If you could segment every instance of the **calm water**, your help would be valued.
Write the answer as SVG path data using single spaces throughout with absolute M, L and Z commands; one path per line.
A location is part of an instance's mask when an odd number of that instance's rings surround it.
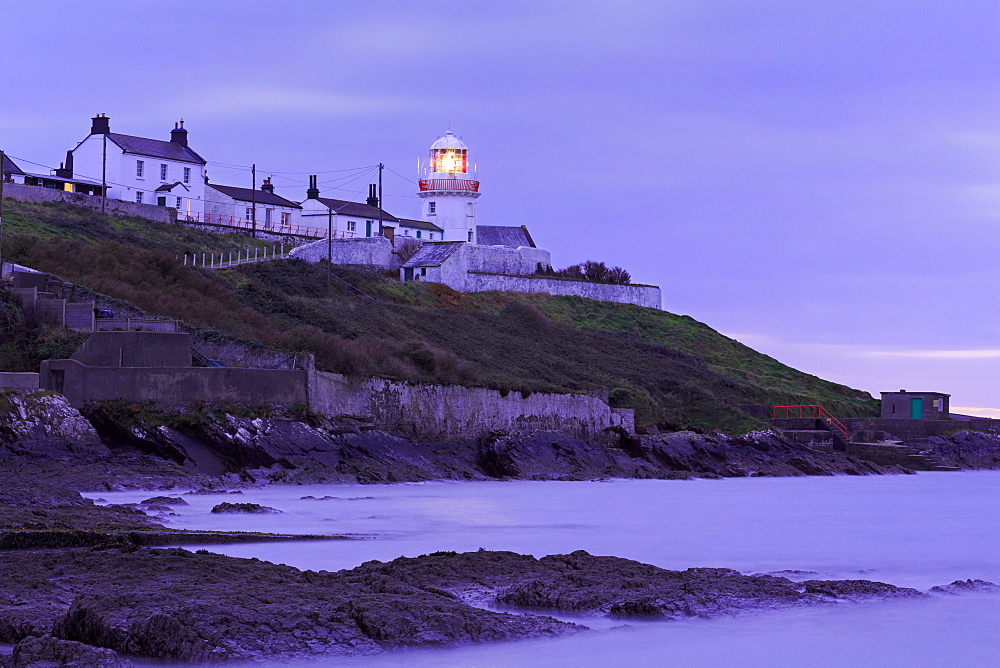
M 977 578 L 1000 582 L 1000 471 L 872 477 L 838 477 L 672 481 L 423 483 L 394 485 L 275 486 L 227 496 L 183 496 L 191 504 L 163 520 L 176 528 L 348 534 L 366 538 L 358 541 L 270 543 L 203 547 L 227 555 L 258 558 L 315 570 L 350 568 L 370 559 L 386 560 L 444 550 L 506 549 L 538 556 L 584 549 L 594 554 L 611 554 L 678 569 L 696 566 L 728 567 L 749 573 L 789 569 L 815 571 L 822 578 L 869 578 L 924 589 L 958 579 Z M 579 620 L 600 630 L 571 638 L 390 654 L 348 662 L 354 665 L 589 665 L 834 666 L 1000 666 L 1000 596 L 977 595 L 750 615 L 720 620 L 648 623 L 616 628 L 606 620 Z M 210 508 L 223 500 L 261 503 L 284 511 L 279 515 L 211 515 Z M 154 493 L 126 492 L 89 495 L 115 503 L 139 501 Z M 304 495 L 337 497 L 329 500 L 302 500 Z

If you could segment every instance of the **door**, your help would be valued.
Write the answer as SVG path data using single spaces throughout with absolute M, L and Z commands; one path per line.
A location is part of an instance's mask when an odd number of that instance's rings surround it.
M 157 198 L 157 205 L 160 206 L 166 206 L 166 198 L 167 197 L 163 196 Z
M 412 281 L 414 277 L 414 268 L 404 268 L 404 281 Z
M 911 408 L 910 406 L 911 419 L 923 419 L 923 402 L 922 398 L 911 398 Z
M 366 224 L 366 237 L 371 237 L 372 235 L 372 225 L 371 221 L 367 221 Z

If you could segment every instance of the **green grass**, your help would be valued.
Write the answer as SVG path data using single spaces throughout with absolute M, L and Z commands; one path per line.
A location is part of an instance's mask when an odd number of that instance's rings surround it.
M 185 252 L 219 252 L 227 243 L 247 247 L 249 237 L 230 238 L 181 227 L 140 221 L 88 221 L 89 212 L 42 205 L 19 209 L 21 220 L 10 227 L 6 251 L 13 259 L 130 303 L 154 315 L 177 318 L 198 329 L 291 352 L 313 352 L 318 368 L 358 376 L 373 375 L 424 382 L 459 383 L 512 391 L 609 392 L 612 405 L 635 408 L 639 425 L 741 432 L 761 424 L 733 407 L 739 404 L 821 404 L 840 416 L 874 416 L 878 404 L 865 393 L 800 372 L 722 335 L 689 317 L 633 306 L 566 297 L 504 293 L 461 294 L 439 284 L 414 282 L 402 284 L 393 276 L 335 267 L 336 274 L 376 298 L 371 300 L 354 295 L 338 281 L 331 281 L 322 267 L 295 260 L 261 263 L 220 271 L 182 267 L 174 257 Z

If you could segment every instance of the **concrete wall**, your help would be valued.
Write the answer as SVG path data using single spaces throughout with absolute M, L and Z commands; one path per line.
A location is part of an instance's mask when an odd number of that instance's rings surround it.
M 474 292 L 497 291 L 531 293 L 545 293 L 553 295 L 576 296 L 602 301 L 632 304 L 653 309 L 661 309 L 661 292 L 658 287 L 650 286 L 601 284 L 588 282 L 483 274 L 468 274 L 464 292 Z
M 0 372 L 0 389 L 34 390 L 39 388 L 39 373 L 7 372 Z
M 4 187 L 4 197 L 20 201 L 33 203 L 56 202 L 66 202 L 100 211 L 103 198 L 77 193 L 72 193 L 39 187 L 6 183 Z M 108 198 L 106 205 L 106 214 L 115 217 L 137 217 L 165 223 L 175 222 L 176 210 L 172 208 L 124 201 Z
M 310 405 L 313 411 L 332 416 L 356 416 L 374 421 L 379 427 L 429 441 L 474 438 L 489 430 L 559 430 L 581 438 L 593 437 L 614 425 L 634 432 L 634 418 L 630 409 L 612 410 L 600 399 L 587 395 L 534 393 L 524 398 L 518 391 L 505 395 L 490 389 L 403 383 L 381 379 L 349 379 L 337 374 L 313 371 L 309 376 Z
M 191 344 L 190 335 L 186 333 L 152 332 L 95 332 L 72 354 L 71 359 L 90 367 L 191 367 Z
M 384 270 L 393 270 L 398 268 L 400 263 L 393 251 L 392 243 L 386 237 L 375 237 L 367 238 L 361 237 L 349 239 L 336 239 L 329 241 L 325 239 L 300 246 L 291 251 L 290 256 L 315 263 L 328 258 L 328 242 L 332 248 L 332 264 L 342 265 Z
M 90 402 L 120 399 L 132 402 L 154 401 L 166 405 L 186 404 L 196 400 L 237 403 L 241 405 L 290 404 L 306 402 L 306 370 L 275 370 L 224 368 L 184 368 L 150 367 L 115 368 L 86 366 L 75 360 L 49 360 L 42 362 L 39 377 L 40 388 L 64 394 L 71 405 L 78 408 Z

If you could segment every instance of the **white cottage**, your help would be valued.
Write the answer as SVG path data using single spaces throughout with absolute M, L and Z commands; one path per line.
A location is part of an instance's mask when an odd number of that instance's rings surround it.
M 116 199 L 177 208 L 179 219 L 199 220 L 204 213 L 205 183 L 205 160 L 188 146 L 188 132 L 181 121 L 170 131 L 170 141 L 144 138 L 110 132 L 110 118 L 102 114 L 92 118 L 91 134 L 68 153 L 64 168 L 69 173 L 99 184 L 105 180 L 108 186 L 108 196 Z
M 370 186 L 369 195 L 365 203 L 360 203 L 322 197 L 317 186 L 317 176 L 312 175 L 307 193 L 307 199 L 301 203 L 303 225 L 325 231 L 330 228 L 333 237 L 348 238 L 359 238 L 385 236 L 391 238 L 395 229 L 399 223 L 399 219 L 379 208 L 379 202 L 374 186 Z
M 255 222 L 259 230 L 290 233 L 296 231 L 300 223 L 301 205 L 274 194 L 274 188 L 269 179 L 265 179 L 260 190 L 206 183 L 205 190 L 205 222 L 230 226 L 249 226 Z

